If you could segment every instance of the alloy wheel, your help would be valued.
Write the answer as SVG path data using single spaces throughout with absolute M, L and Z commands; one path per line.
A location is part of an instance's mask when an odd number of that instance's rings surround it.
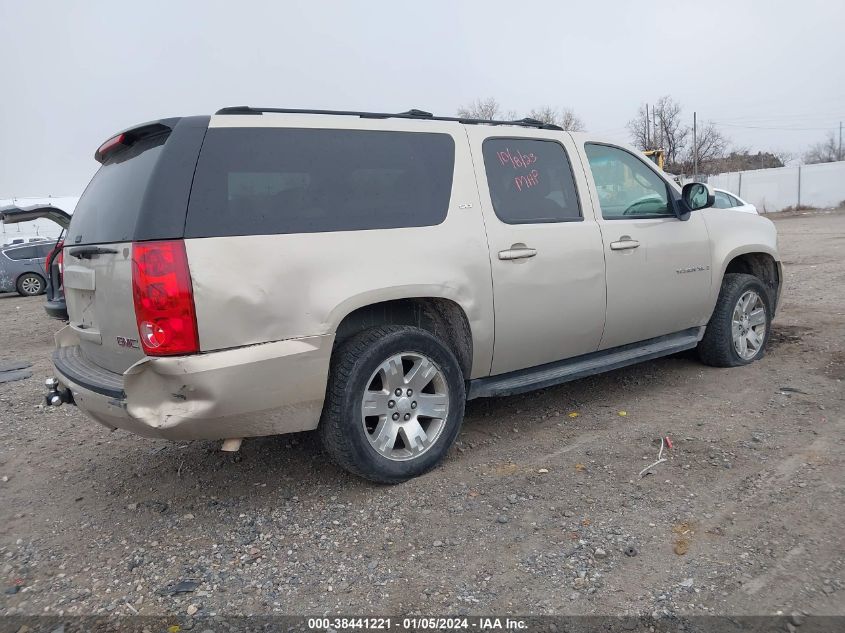
M 753 290 L 749 290 L 741 295 L 734 308 L 732 316 L 732 336 L 734 347 L 738 355 L 744 360 L 752 360 L 760 351 L 766 338 L 766 310 L 764 302 L 758 293 Z
M 413 352 L 403 352 L 392 356 L 383 362 L 371 375 L 362 399 L 361 412 L 363 427 L 369 443 L 381 456 L 394 461 L 403 461 L 416 458 L 428 451 L 437 441 L 446 425 L 449 408 L 449 389 L 442 371 L 432 360 L 421 354 Z

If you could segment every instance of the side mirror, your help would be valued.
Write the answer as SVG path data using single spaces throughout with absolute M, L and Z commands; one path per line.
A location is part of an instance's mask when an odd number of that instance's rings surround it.
M 713 206 L 715 199 L 714 192 L 711 186 L 705 183 L 692 182 L 683 186 L 682 191 L 682 200 L 688 211 L 693 211 L 706 208 Z

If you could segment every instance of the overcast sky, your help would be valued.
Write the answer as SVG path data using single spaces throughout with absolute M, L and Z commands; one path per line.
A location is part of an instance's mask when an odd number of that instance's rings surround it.
M 323 2 L 181 1 L 155 2 L 0 0 L 0 196 L 79 195 L 96 169 L 93 154 L 97 146 L 116 131 L 137 123 L 167 116 L 211 113 L 223 105 L 248 105 L 399 111 L 413 107 L 448 115 L 476 97 L 492 96 L 521 114 L 537 105 L 571 106 L 593 132 L 628 142 L 625 125 L 640 105 L 668 93 L 683 104 L 691 123 L 693 109 L 702 121 L 718 121 L 737 146 L 801 152 L 845 118 L 845 3 L 840 0 L 788 2 L 758 1 L 639 2 L 631 0 L 578 2 L 532 1 Z

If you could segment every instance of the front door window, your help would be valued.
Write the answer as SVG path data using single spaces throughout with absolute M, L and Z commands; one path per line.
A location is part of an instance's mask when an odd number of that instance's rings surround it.
M 598 193 L 602 215 L 605 220 L 648 218 L 674 216 L 667 185 L 659 176 L 640 159 L 629 152 L 617 147 L 587 143 L 585 149 Z

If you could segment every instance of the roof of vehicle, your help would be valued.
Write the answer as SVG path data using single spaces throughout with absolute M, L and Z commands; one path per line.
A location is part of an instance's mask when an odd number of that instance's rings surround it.
M 29 248 L 35 246 L 39 246 L 44 245 L 44 242 L 50 243 L 54 243 L 57 241 L 53 239 L 51 240 L 40 240 L 37 242 L 31 242 L 12 244 L 4 246 L 0 246 L 0 251 L 6 252 L 7 251 L 11 251 L 22 248 Z
M 217 111 L 215 115 L 261 115 L 265 113 L 338 115 L 377 119 L 398 118 L 406 119 L 448 121 L 466 124 L 509 125 L 542 129 L 563 130 L 558 126 L 527 117 L 519 120 L 504 120 L 480 119 L 464 117 L 446 117 L 436 116 L 429 112 L 417 109 L 412 109 L 399 113 L 309 109 L 287 108 L 274 108 L 243 106 L 224 107 Z

